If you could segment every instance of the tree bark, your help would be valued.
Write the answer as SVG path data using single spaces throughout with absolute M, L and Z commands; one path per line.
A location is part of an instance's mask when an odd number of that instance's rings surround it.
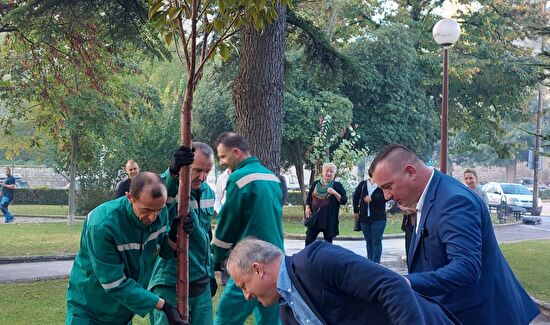
M 517 160 L 515 159 L 505 166 L 506 168 L 506 182 L 516 183 L 516 170 Z
M 232 90 L 232 98 L 235 106 L 236 132 L 245 137 L 249 142 L 252 155 L 256 156 L 266 167 L 278 175 L 280 171 L 280 161 L 284 112 L 284 60 L 285 26 L 286 17 L 285 8 L 279 6 L 279 18 L 272 24 L 267 26 L 264 31 L 259 32 L 251 25 L 243 29 L 239 68 Z
M 78 135 L 75 133 L 71 133 L 71 151 L 69 179 L 69 203 L 68 224 L 73 224 L 75 220 L 76 202 L 75 204 L 76 190 L 76 173 L 78 150 Z

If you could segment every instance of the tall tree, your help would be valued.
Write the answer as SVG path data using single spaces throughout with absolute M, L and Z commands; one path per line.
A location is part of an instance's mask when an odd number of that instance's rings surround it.
M 240 58 L 239 69 L 233 87 L 233 100 L 235 107 L 235 117 L 236 131 L 248 139 L 253 154 L 257 156 L 265 166 L 276 174 L 280 174 L 280 157 L 283 127 L 282 123 L 284 115 L 284 62 L 285 26 L 286 17 L 285 12 L 285 7 L 278 5 L 278 18 L 272 23 L 266 26 L 263 31 L 257 30 L 252 23 L 244 27 L 242 34 L 242 45 L 240 51 Z

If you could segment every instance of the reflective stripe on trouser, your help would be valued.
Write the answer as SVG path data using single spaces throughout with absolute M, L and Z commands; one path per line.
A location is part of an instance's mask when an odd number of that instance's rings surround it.
M 211 291 L 209 285 L 206 290 L 200 295 L 195 297 L 188 297 L 190 322 L 191 325 L 213 325 L 213 315 Z M 176 290 L 175 286 L 157 285 L 150 290 L 164 299 L 174 306 L 176 306 Z M 168 323 L 164 312 L 155 308 L 149 315 L 150 323 L 153 325 L 167 325 Z
M 251 299 L 247 301 L 243 294 L 241 289 L 236 286 L 233 280 L 230 277 L 219 300 L 217 307 L 215 321 L 215 325 L 242 325 L 253 311 L 255 324 L 268 325 L 281 325 L 279 317 L 279 306 L 277 303 L 269 307 L 263 307 L 263 305 L 255 299 Z

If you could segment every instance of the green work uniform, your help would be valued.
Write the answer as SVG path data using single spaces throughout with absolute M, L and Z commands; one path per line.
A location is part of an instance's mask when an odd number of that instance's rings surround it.
M 190 211 L 195 226 L 189 236 L 189 270 L 190 294 L 188 299 L 190 322 L 194 325 L 212 325 L 213 319 L 212 300 L 209 280 L 215 278 L 212 265 L 209 233 L 211 228 L 211 221 L 214 214 L 214 202 L 215 196 L 213 190 L 204 182 L 199 189 L 191 191 L 190 202 Z M 159 257 L 155 264 L 151 280 L 149 284 L 149 289 L 174 305 L 176 304 L 177 259 L 166 259 Z M 170 220 L 177 216 L 177 203 L 175 199 L 178 191 L 169 191 L 168 207 Z M 153 310 L 150 316 L 150 324 L 168 324 L 165 314 L 161 311 Z M 161 175 L 169 188 L 174 189 L 171 182 L 177 182 L 178 178 L 172 178 L 168 171 Z
M 136 313 L 142 317 L 154 309 L 160 297 L 146 290 L 157 255 L 161 255 L 167 258 L 173 257 L 173 252 L 168 242 L 168 211 L 164 207 L 153 224 L 146 225 L 139 220 L 133 211 L 131 202 L 125 196 L 105 203 L 91 211 L 83 225 L 79 251 L 72 268 L 67 291 L 67 311 L 66 324 L 128 324 Z
M 226 189 L 226 201 L 218 214 L 217 225 L 212 245 L 215 263 L 221 263 L 226 257 L 229 250 L 239 241 L 249 235 L 271 243 L 284 250 L 284 242 L 282 224 L 282 192 L 279 178 L 262 165 L 256 157 L 249 157 L 238 164 L 236 168 L 229 177 Z M 262 306 L 256 299 L 246 300 L 241 289 L 236 286 L 233 280 L 229 279 L 218 304 L 216 315 L 215 324 L 231 325 L 236 324 L 242 325 L 249 315 L 253 312 L 256 324 L 268 325 L 273 324 L 280 324 L 279 317 L 279 309 L 277 304 L 267 308 Z

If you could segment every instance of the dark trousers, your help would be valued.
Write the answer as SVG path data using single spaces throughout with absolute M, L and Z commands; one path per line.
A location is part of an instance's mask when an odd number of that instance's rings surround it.
M 315 226 L 309 228 L 307 228 L 306 233 L 305 246 L 307 246 L 316 240 L 317 237 L 320 232 L 323 232 L 323 235 L 325 242 L 332 243 L 332 241 L 333 237 L 327 237 L 325 231 L 322 230 Z
M 382 253 L 382 242 L 385 226 L 386 228 L 386 220 L 376 220 L 378 221 L 361 222 L 361 228 L 366 242 L 367 256 L 368 258 L 376 263 L 380 264 L 381 257 Z

